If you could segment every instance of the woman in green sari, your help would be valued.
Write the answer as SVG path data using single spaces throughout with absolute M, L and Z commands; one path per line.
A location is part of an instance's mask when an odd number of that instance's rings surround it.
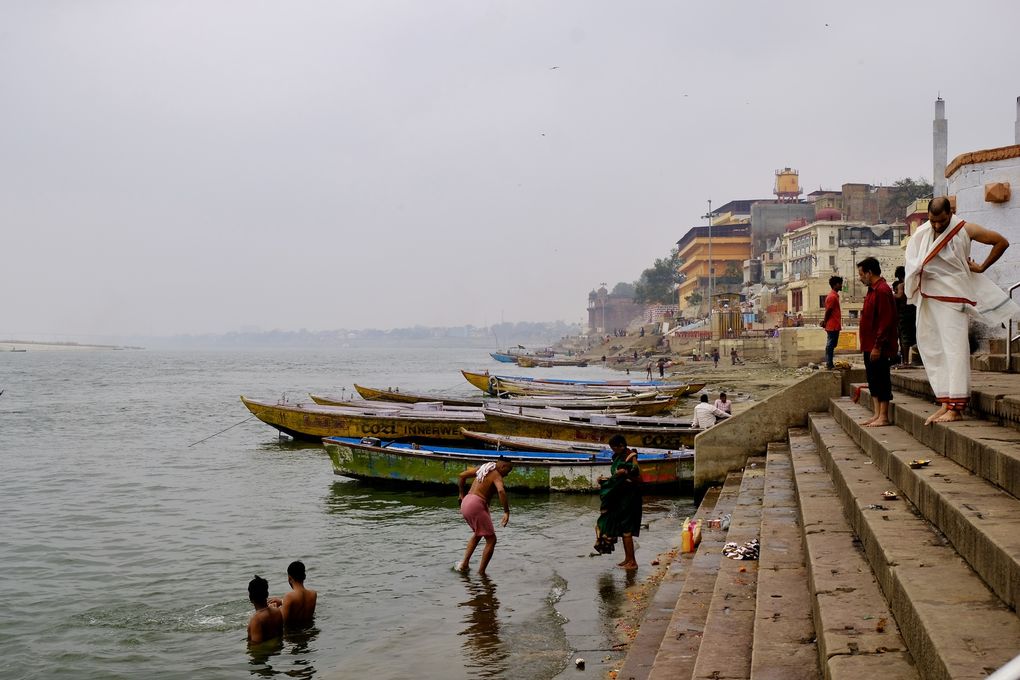
M 642 495 L 640 475 L 636 451 L 627 448 L 626 439 L 621 435 L 615 435 L 608 441 L 613 453 L 610 477 L 600 479 L 600 513 L 596 526 L 596 542 L 594 548 L 599 554 L 608 554 L 614 551 L 617 538 L 622 537 L 626 558 L 618 566 L 628 569 L 637 569 L 633 538 L 639 536 L 642 516 Z

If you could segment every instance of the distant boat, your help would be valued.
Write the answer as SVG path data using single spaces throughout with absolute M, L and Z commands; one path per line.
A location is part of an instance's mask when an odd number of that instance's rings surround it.
M 586 453 L 499 451 L 484 449 L 423 446 L 378 440 L 330 437 L 322 440 L 336 474 L 371 481 L 423 485 L 456 486 L 459 474 L 466 469 L 503 457 L 513 463 L 515 469 L 505 479 L 505 485 L 512 490 L 579 492 L 590 493 L 599 491 L 598 479 L 609 475 L 612 454 L 611 450 Z M 679 492 L 681 482 L 693 481 L 693 453 L 659 452 L 639 454 L 642 482 L 660 492 Z
M 511 354 L 507 353 L 497 352 L 490 352 L 490 356 L 497 361 L 503 363 L 516 363 L 518 359 L 518 355 Z
M 29 350 L 22 348 L 15 348 L 13 347 L 8 351 L 13 352 L 26 352 Z
M 559 358 L 553 357 L 547 358 L 534 355 L 523 355 L 516 358 L 518 364 L 522 367 L 542 367 L 569 366 L 586 367 L 589 363 L 587 359 L 579 358 Z

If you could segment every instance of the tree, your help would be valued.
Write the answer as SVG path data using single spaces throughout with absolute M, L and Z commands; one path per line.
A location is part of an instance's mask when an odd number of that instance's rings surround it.
M 634 297 L 635 302 L 642 303 L 675 304 L 675 288 L 678 282 L 679 275 L 676 263 L 676 251 L 674 250 L 669 257 L 656 259 L 653 266 L 643 271 L 635 286 Z
M 932 197 L 933 193 L 933 185 L 922 178 L 915 180 L 908 177 L 895 181 L 889 200 L 889 208 L 895 219 L 902 219 L 908 206 L 917 199 Z
M 700 292 L 695 291 L 690 295 L 686 296 L 685 299 L 691 307 L 695 307 L 699 306 L 703 302 L 703 298 Z
M 616 297 L 629 298 L 633 298 L 635 294 L 636 284 L 634 283 L 620 282 L 613 287 L 611 294 Z

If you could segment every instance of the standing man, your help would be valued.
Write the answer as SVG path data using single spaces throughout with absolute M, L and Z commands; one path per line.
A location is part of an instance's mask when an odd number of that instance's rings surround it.
M 830 370 L 834 370 L 834 351 L 839 339 L 841 328 L 841 313 L 839 293 L 843 286 L 843 279 L 839 276 L 833 276 L 829 278 L 830 291 L 825 300 L 824 307 L 825 311 L 820 326 L 826 331 L 827 339 L 825 350 L 826 368 Z
M 657 363 L 658 371 L 660 378 L 664 378 L 664 370 L 666 362 L 665 358 L 660 357 Z
M 711 355 L 714 364 L 714 368 L 717 368 L 719 363 L 720 355 L 718 348 L 714 348 Z
M 496 537 L 489 509 L 489 502 L 497 491 L 504 510 L 501 526 L 506 527 L 509 521 L 510 511 L 508 499 L 503 480 L 513 469 L 512 464 L 501 457 L 498 461 L 486 463 L 477 468 L 470 468 L 461 473 L 458 478 L 461 513 L 474 533 L 468 542 L 462 561 L 457 563 L 455 567 L 457 571 L 467 571 L 470 559 L 479 541 L 484 538 L 486 543 L 477 573 L 484 574 L 493 554 L 496 543 Z M 466 479 L 474 477 L 468 493 L 464 489 Z
M 895 277 L 893 287 L 894 298 L 897 304 L 898 324 L 901 364 L 905 366 L 910 366 L 910 348 L 916 344 L 916 334 L 915 330 L 916 316 L 916 307 L 908 302 L 904 287 L 905 271 L 905 266 L 897 266 L 895 270 Z
M 256 575 L 248 584 L 249 599 L 256 611 L 249 620 L 247 631 L 249 644 L 258 644 L 281 637 L 283 630 L 283 615 L 278 607 L 271 607 L 268 602 L 268 581 Z
M 965 221 L 954 215 L 948 198 L 940 195 L 929 203 L 929 219 L 910 239 L 906 250 L 904 287 L 909 302 L 916 306 L 916 341 L 928 378 L 940 407 L 924 424 L 960 420 L 970 397 L 970 376 L 968 326 L 968 312 L 981 316 L 989 323 L 1000 324 L 1020 314 L 1020 308 L 983 273 L 998 260 L 1009 246 L 1008 240 L 999 233 Z M 971 241 L 991 245 L 991 250 L 980 265 L 970 257 Z
M 863 423 L 864 427 L 879 427 L 889 425 L 889 405 L 892 399 L 892 392 L 890 368 L 897 355 L 897 323 L 895 299 L 887 282 L 881 275 L 880 264 L 875 257 L 867 257 L 857 264 L 859 280 L 868 287 L 861 312 L 859 328 L 860 340 L 869 388 L 874 405 L 874 416 Z
M 289 629 L 308 627 L 312 622 L 314 615 L 318 592 L 304 587 L 306 575 L 305 565 L 300 561 L 294 561 L 287 568 L 288 582 L 292 589 L 282 599 L 273 597 L 269 600 L 269 604 L 275 607 L 279 607 L 283 617 L 285 626 Z

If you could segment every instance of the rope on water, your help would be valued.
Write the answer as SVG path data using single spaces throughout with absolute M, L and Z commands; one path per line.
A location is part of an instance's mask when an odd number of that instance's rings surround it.
M 187 448 L 189 448 L 193 446 L 206 441 L 227 431 L 244 423 L 256 417 L 252 415 L 241 421 L 207 437 L 192 443 L 193 444 L 189 444 Z

